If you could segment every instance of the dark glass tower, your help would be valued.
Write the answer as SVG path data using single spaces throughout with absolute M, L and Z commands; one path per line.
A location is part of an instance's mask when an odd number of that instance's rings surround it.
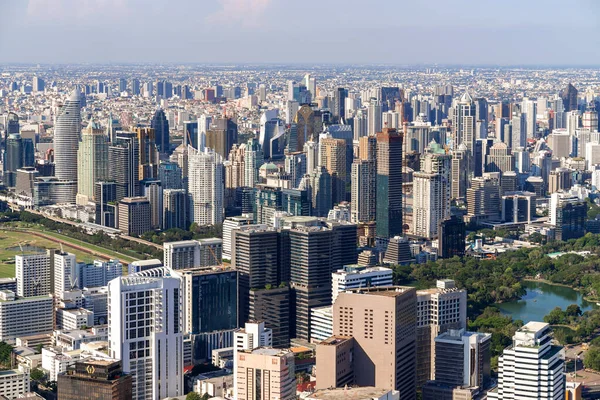
M 155 138 L 158 149 L 161 154 L 170 155 L 171 153 L 169 130 L 169 125 L 165 114 L 163 110 L 159 108 L 155 113 L 151 121 L 151 128 L 155 130 Z
M 438 232 L 439 236 L 438 255 L 441 258 L 451 258 L 455 256 L 464 257 L 466 233 L 466 226 L 463 220 L 453 215 L 452 217 L 440 222 Z
M 384 128 L 382 132 L 377 133 L 377 182 L 376 233 L 377 237 L 385 240 L 403 234 L 402 179 L 402 152 L 403 134 L 392 128 Z

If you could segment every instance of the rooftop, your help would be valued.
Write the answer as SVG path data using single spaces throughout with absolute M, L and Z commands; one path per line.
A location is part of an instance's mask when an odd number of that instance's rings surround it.
M 332 336 L 320 342 L 319 345 L 323 345 L 334 346 L 345 342 L 352 339 L 352 336 Z
M 518 332 L 528 332 L 535 333 L 540 331 L 548 327 L 548 323 L 531 321 L 526 324 L 522 327 L 518 329 Z
M 397 286 L 387 286 L 383 287 L 373 287 L 358 289 L 349 290 L 341 293 L 347 293 L 369 295 L 373 295 L 391 297 L 397 297 L 409 292 L 415 290 L 413 287 Z
M 352 388 L 346 388 L 328 389 L 318 390 L 308 397 L 311 399 L 328 400 L 336 400 L 340 399 L 349 400 L 362 400 L 376 398 L 380 398 L 391 391 L 388 389 L 380 389 L 373 387 L 354 387 Z

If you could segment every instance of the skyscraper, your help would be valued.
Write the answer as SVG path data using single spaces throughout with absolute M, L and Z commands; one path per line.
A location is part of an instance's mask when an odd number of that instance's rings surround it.
M 290 143 L 290 147 L 297 150 L 303 149 L 306 142 L 315 140 L 318 133 L 321 128 L 321 123 L 312 108 L 307 104 L 303 104 L 298 110 L 294 118 L 294 122 L 297 128 L 297 137 L 296 143 Z
M 402 179 L 402 156 L 403 134 L 391 128 L 384 128 L 382 132 L 377 132 L 377 202 L 376 219 L 377 223 L 376 227 L 377 237 L 385 240 L 403 234 Z
M 151 128 L 146 128 L 136 127 L 134 130 L 138 143 L 139 155 L 139 179 L 142 180 L 157 179 L 158 175 L 159 157 L 156 141 L 155 130 Z
M 167 230 L 175 228 L 186 229 L 188 224 L 187 211 L 188 211 L 187 198 L 187 192 L 183 189 L 163 189 L 163 229 Z
M 125 197 L 120 200 L 118 206 L 118 219 L 117 228 L 127 235 L 140 235 L 152 229 L 151 208 L 149 200 L 145 197 Z
M 346 201 L 346 170 L 346 142 L 342 139 L 336 139 L 329 137 L 320 139 L 320 165 L 326 168 L 331 176 L 332 186 L 332 200 L 335 205 L 343 201 Z
M 375 221 L 376 217 L 376 169 L 375 162 L 369 160 L 355 159 L 352 164 L 351 195 L 351 219 L 353 223 Z
M 77 86 L 71 94 L 62 107 L 55 123 L 54 140 L 55 175 L 59 180 L 77 181 L 78 176 L 77 174 L 78 162 L 77 158 L 81 128 L 81 93 Z
M 376 99 L 371 99 L 368 109 L 368 135 L 377 135 L 383 129 L 382 122 L 382 107 L 380 102 Z
M 124 372 L 132 375 L 133 399 L 153 400 L 183 395 L 185 390 L 183 384 L 183 341 L 180 279 L 173 277 L 153 277 L 132 276 L 117 278 L 108 284 L 109 354 L 113 358 L 122 360 Z
M 576 88 L 570 83 L 569 83 L 566 88 L 562 91 L 560 96 L 562 100 L 564 111 L 567 112 L 574 110 L 577 110 L 578 106 L 578 92 Z
M 81 205 L 86 205 L 89 201 L 94 201 L 95 189 L 94 187 L 97 182 L 105 181 L 108 175 L 108 147 L 107 138 L 103 130 L 94 122 L 90 121 L 87 128 L 83 129 L 80 143 L 78 151 L 78 186 L 77 203 Z
M 295 367 L 294 353 L 289 350 L 266 347 L 260 347 L 252 350 L 243 350 L 238 352 L 234 361 L 235 368 L 234 373 L 236 375 L 235 398 L 239 400 L 259 400 L 268 399 L 291 400 L 295 399 L 296 380 L 294 375 Z
M 454 215 L 449 218 L 439 222 L 438 235 L 438 258 L 451 258 L 455 256 L 461 257 L 464 256 L 466 235 L 466 226 L 463 220 Z
M 161 154 L 170 155 L 171 153 L 170 141 L 169 124 L 163 109 L 158 109 L 155 113 L 151 121 L 151 128 L 154 129 L 155 135 L 155 140 L 158 150 Z
M 56 251 L 53 256 L 54 262 L 53 270 L 54 272 L 54 288 L 53 292 L 58 298 L 62 298 L 63 292 L 72 290 L 73 288 L 78 286 L 79 272 L 75 255 L 71 253 Z
M 214 225 L 221 224 L 224 218 L 224 196 L 223 165 L 221 156 L 214 151 L 209 149 L 201 152 L 188 145 L 188 172 L 190 202 L 189 206 L 190 212 L 189 217 L 191 222 L 195 222 L 199 225 Z
M 564 399 L 565 390 L 564 355 L 561 346 L 552 345 L 551 329 L 548 323 L 530 322 L 517 330 L 512 341 L 512 345 L 504 350 L 498 361 L 498 387 L 488 393 L 488 399 L 514 400 L 523 398 L 552 399 Z
M 452 153 L 451 178 L 451 199 L 463 199 L 465 198 L 468 185 L 468 170 L 470 154 L 465 144 L 461 143 Z
M 108 170 L 108 180 L 112 181 L 116 183 L 116 197 L 117 201 L 125 197 L 135 197 L 141 195 L 139 173 L 139 143 L 134 133 L 126 132 L 119 132 L 116 137 L 115 141 L 109 146 L 108 153 L 108 159 L 109 163 Z
M 373 386 L 378 388 L 399 390 L 403 399 L 416 399 L 416 361 L 417 296 L 415 288 L 392 286 L 361 289 L 340 293 L 334 305 L 334 316 L 333 327 L 334 335 L 352 336 L 361 351 L 354 351 L 354 375 L 357 386 Z
M 501 142 L 497 142 L 490 148 L 489 153 L 486 157 L 487 161 L 485 171 L 488 172 L 497 172 L 504 173 L 510 171 L 514 171 L 515 168 L 514 157 L 511 153 L 506 144 Z
M 17 280 L 17 289 L 16 294 L 20 297 L 29 297 L 46 295 L 52 292 L 53 288 L 51 286 L 52 279 L 51 274 L 51 258 L 50 254 L 44 253 L 39 253 L 35 254 L 21 254 L 15 256 L 15 272 Z
M 457 148 L 459 145 L 464 143 L 471 156 L 473 157 L 476 137 L 476 106 L 472 98 L 468 92 L 465 92 L 454 106 L 453 123 L 452 128 L 454 141 L 453 148 Z M 469 171 L 474 170 L 471 167 Z
M 4 184 L 9 187 L 15 187 L 17 182 L 17 170 L 18 170 L 24 167 L 33 167 L 34 163 L 34 155 L 35 151 L 33 141 L 30 139 L 23 139 L 19 133 L 10 133 L 5 143 L 5 150 L 3 167 L 4 169 L 4 177 L 3 175 Z
M 244 152 L 244 178 L 242 186 L 253 187 L 259 182 L 259 169 L 264 162 L 264 155 L 261 146 L 256 138 L 251 138 L 246 145 Z

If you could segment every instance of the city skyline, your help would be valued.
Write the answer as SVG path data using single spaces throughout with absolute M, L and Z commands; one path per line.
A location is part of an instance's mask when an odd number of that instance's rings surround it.
M 546 1 L 543 5 L 538 2 L 505 1 L 500 8 L 463 0 L 451 4 L 436 0 L 425 3 L 376 1 L 367 7 L 357 0 L 343 2 L 286 2 L 279 0 L 212 0 L 199 3 L 182 0 L 166 3 L 135 0 L 109 0 L 94 2 L 34 0 L 24 1 L 6 0 L 0 6 L 0 12 L 6 16 L 0 29 L 0 63 L 73 63 L 164 62 L 187 63 L 330 63 L 385 64 L 514 65 L 565 65 L 565 52 L 574 65 L 599 65 L 600 57 L 588 51 L 599 43 L 594 34 L 598 26 L 597 19 L 589 17 L 600 13 L 599 5 L 589 0 L 579 0 L 567 7 L 557 0 Z M 283 49 L 291 43 L 312 42 L 320 43 L 309 52 L 284 53 Z M 463 43 L 465 37 L 470 39 L 457 51 L 452 38 Z M 569 31 L 586 40 L 574 41 Z M 65 37 L 69 37 L 69 46 L 60 46 Z M 397 17 L 390 20 L 380 19 L 383 14 Z M 165 22 L 160 24 L 147 22 L 158 20 Z M 304 10 L 316 10 L 312 15 Z

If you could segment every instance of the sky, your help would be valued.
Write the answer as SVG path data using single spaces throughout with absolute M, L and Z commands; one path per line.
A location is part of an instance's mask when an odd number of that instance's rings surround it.
M 0 63 L 218 63 L 357 64 L 528 65 L 600 65 L 600 0 L 327 0 L 0 0 Z

